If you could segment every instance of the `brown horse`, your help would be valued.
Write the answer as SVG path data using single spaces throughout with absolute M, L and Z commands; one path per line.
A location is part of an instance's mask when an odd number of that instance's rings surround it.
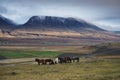
M 38 65 L 42 64 L 46 64 L 49 63 L 50 65 L 55 63 L 54 62 L 52 59 L 40 59 L 36 58 L 35 60 L 38 64 Z
M 39 64 L 37 65 L 44 64 L 45 64 L 44 59 L 40 59 L 36 58 L 35 61 Z
M 54 62 L 52 59 L 45 59 L 45 64 L 49 63 L 50 65 L 55 63 Z

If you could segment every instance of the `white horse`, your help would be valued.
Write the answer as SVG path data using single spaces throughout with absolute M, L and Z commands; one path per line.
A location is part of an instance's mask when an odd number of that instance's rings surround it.
M 54 59 L 54 63 L 57 64 L 59 63 L 59 61 L 58 57 Z

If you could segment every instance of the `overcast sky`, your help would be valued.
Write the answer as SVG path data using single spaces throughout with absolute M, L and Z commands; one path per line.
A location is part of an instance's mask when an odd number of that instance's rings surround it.
M 101 26 L 103 28 L 109 30 L 119 30 L 120 32 L 120 0 L 0 0 L 0 15 L 2 15 L 13 20 L 14 21 L 18 23 L 25 23 L 30 17 L 35 15 L 46 16 L 51 16 L 68 17 L 73 17 L 83 19 L 89 22 L 91 22 Z

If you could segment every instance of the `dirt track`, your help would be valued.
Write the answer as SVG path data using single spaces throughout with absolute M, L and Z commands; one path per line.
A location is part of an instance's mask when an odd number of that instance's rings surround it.
M 25 63 L 28 62 L 26 63 L 30 62 L 34 62 L 34 59 L 36 58 L 20 58 L 18 59 L 8 59 L 0 60 L 0 64 L 6 64 L 19 63 Z

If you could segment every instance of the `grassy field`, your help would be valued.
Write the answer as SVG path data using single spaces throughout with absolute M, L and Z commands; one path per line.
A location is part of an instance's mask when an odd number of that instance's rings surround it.
M 85 54 L 90 54 L 96 57 L 105 58 L 109 59 L 112 58 L 112 59 L 115 58 L 120 59 L 120 43 L 109 43 L 105 44 L 96 45 L 88 46 L 0 46 L 0 59 L 14 59 L 21 58 L 19 59 L 24 58 L 34 58 L 36 57 L 49 58 L 49 57 L 52 58 L 64 53 L 75 53 L 80 54 L 81 57 L 85 57 L 84 53 Z
M 60 54 L 61 54 L 61 52 L 49 51 L 26 51 L 12 50 L 0 50 L 0 56 L 6 58 L 21 58 L 34 57 L 54 57 Z
M 89 48 L 85 48 L 81 46 L 32 46 L 28 47 L 18 46 L 2 46 L 4 47 L 0 46 L 0 57 L 9 58 L 19 58 L 34 57 L 56 57 L 58 55 L 65 53 L 74 53 L 85 54 L 92 53 L 94 51 L 96 50 L 94 48 L 90 48 L 89 50 Z
M 79 61 L 81 62 L 75 63 L 62 64 L 50 65 L 38 65 L 35 63 L 34 62 L 29 64 L 16 64 L 14 65 L 0 66 L 0 80 L 120 80 L 120 59 L 104 59 L 100 60 L 87 59 L 83 60 Z
M 4 60 L 0 60 L 1 63 L 0 68 L 0 80 L 120 80 L 120 43 L 111 43 L 109 44 L 105 44 L 90 46 L 28 46 L 0 46 L 0 57 L 6 58 L 8 58 Z M 91 58 L 86 58 L 84 57 L 80 58 L 80 62 L 76 63 L 59 64 L 53 65 L 37 65 L 36 61 L 35 63 L 34 61 L 35 57 L 55 57 L 60 54 L 64 54 L 62 53 L 69 53 L 88 54 L 92 54 L 95 56 Z
M 110 43 L 106 44 L 97 45 L 89 46 L 0 46 L 0 58 L 19 58 L 34 57 L 56 57 L 58 55 L 65 53 L 71 53 L 86 54 L 93 54 L 97 56 L 109 56 L 107 55 L 111 56 L 109 55 L 113 56 L 115 55 L 120 56 L 120 43 Z

